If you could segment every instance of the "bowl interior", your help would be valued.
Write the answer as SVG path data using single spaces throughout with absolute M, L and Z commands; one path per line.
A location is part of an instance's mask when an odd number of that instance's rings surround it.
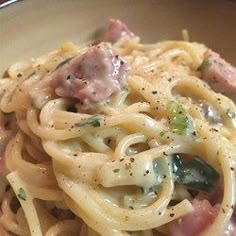
M 143 42 L 154 42 L 158 40 L 171 39 L 181 39 L 181 29 L 188 29 L 190 34 L 191 41 L 196 41 L 204 43 L 215 50 L 232 63 L 236 64 L 236 33 L 235 29 L 236 15 L 236 2 L 224 0 L 211 0 L 207 1 L 203 0 L 177 0 L 173 1 L 169 0 L 118 0 L 114 1 L 106 0 L 39 0 L 25 0 L 6 7 L 0 10 L 0 76 L 13 63 L 42 55 L 58 47 L 65 41 L 70 41 L 77 43 L 85 41 L 93 38 L 97 31 L 106 26 L 109 18 L 118 18 L 127 23 L 131 30 L 141 37 Z

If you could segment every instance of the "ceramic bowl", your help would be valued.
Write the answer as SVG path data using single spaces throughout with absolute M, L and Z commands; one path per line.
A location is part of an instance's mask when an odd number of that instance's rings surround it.
M 0 9 L 0 76 L 12 64 L 19 61 L 39 56 L 59 47 L 65 41 L 71 41 L 75 43 L 79 43 L 93 38 L 98 31 L 107 26 L 109 18 L 118 18 L 127 23 L 131 30 L 141 37 L 143 42 L 156 42 L 157 40 L 172 39 L 181 39 L 181 29 L 188 29 L 191 41 L 195 41 L 202 42 L 222 54 L 222 56 L 232 63 L 236 65 L 236 1 L 222 0 L 112 0 L 23 0 Z

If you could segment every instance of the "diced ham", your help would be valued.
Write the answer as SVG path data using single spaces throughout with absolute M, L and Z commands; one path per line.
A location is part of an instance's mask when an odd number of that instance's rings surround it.
M 180 219 L 176 220 L 169 225 L 169 231 L 171 236 L 199 236 L 200 233 L 204 231 L 207 227 L 213 223 L 215 218 L 217 214 L 217 210 L 206 200 L 200 200 L 194 199 L 192 203 L 194 208 L 194 211 Z
M 219 207 L 219 205 L 222 201 L 223 199 L 223 195 L 224 187 L 222 182 L 220 181 L 213 192 L 211 193 L 209 197 L 209 200 L 212 206 L 213 204 L 215 208 Z M 231 221 L 226 229 L 224 234 L 221 236 L 236 236 L 236 210 L 235 208 L 231 218 Z
M 63 97 L 75 98 L 78 99 L 78 109 L 83 110 L 92 109 L 97 103 L 104 102 L 114 93 L 119 92 L 127 83 L 127 74 L 129 68 L 127 63 L 109 47 L 105 43 L 101 43 L 88 49 L 86 53 L 80 56 L 74 58 L 57 70 L 54 73 L 51 85 L 57 95 Z
M 220 55 L 216 53 L 211 50 L 207 50 L 209 51 L 206 53 L 204 62 L 202 68 L 202 79 L 206 81 L 216 92 L 220 92 L 233 99 L 236 99 L 236 67 L 233 66 L 220 57 Z
M 99 39 L 99 41 L 110 42 L 113 44 L 119 40 L 122 36 L 134 37 L 134 33 L 132 33 L 124 23 L 117 19 L 111 19 L 110 22 L 108 29 Z

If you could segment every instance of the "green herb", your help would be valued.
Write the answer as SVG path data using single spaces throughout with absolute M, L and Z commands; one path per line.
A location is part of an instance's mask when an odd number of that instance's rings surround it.
M 164 137 L 165 131 L 161 131 L 160 134 L 161 138 L 163 135 Z
M 173 172 L 175 175 L 175 180 L 179 183 L 184 185 L 189 189 L 208 192 L 216 185 L 219 178 L 219 175 L 217 171 L 211 166 L 206 162 L 198 157 L 193 158 L 190 162 L 184 165 L 181 157 L 177 154 L 173 156 L 172 162 Z
M 37 73 L 35 72 L 37 71 L 33 71 L 32 73 L 28 75 L 26 79 L 28 79 Z
M 87 125 L 92 125 L 94 127 L 100 127 L 100 118 L 97 117 L 97 116 L 94 116 L 90 117 L 91 118 L 81 120 L 80 122 L 75 124 L 75 126 L 80 127 Z
M 175 102 L 171 102 L 169 107 L 168 114 L 169 122 L 172 132 L 182 135 L 182 134 L 186 134 L 186 132 L 190 124 L 186 111 L 184 109 L 179 103 Z
M 201 71 L 208 69 L 211 65 L 211 64 L 208 60 L 204 60 L 200 66 L 200 67 L 196 70 Z
M 116 173 L 120 171 L 120 169 L 114 169 L 113 172 Z
M 26 201 L 26 197 L 27 197 L 25 192 L 23 188 L 21 188 L 20 187 L 19 192 L 17 195 L 20 199 Z
M 235 118 L 235 112 L 234 112 L 229 109 L 227 109 L 226 114 L 230 119 L 231 119 Z
M 57 65 L 58 66 L 54 69 L 57 70 L 58 69 L 70 61 L 74 58 L 74 56 L 69 58 L 68 58 L 63 61 Z

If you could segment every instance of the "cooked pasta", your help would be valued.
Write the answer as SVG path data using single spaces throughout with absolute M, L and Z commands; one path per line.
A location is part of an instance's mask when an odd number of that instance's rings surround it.
M 0 220 L 0 235 L 9 235 L 56 236 L 54 235 L 107 236 L 201 235 L 230 235 L 234 232 L 233 214 L 235 199 L 236 138 L 235 125 L 235 104 L 229 88 L 222 82 L 218 89 L 211 85 L 209 69 L 216 65 L 209 61 L 215 55 L 205 45 L 193 42 L 181 41 L 164 41 L 153 44 L 144 44 L 125 27 L 125 33 L 116 41 L 106 32 L 102 44 L 78 46 L 68 42 L 63 44 L 61 48 L 49 54 L 27 62 L 22 62 L 12 65 L 9 69 L 6 77 L 0 80 L 1 138 L 1 157 L 2 162 L 0 198 L 1 203 Z M 185 39 L 190 38 L 184 30 Z M 218 70 L 217 79 L 222 74 Z M 221 94 L 219 88 L 224 88 Z

